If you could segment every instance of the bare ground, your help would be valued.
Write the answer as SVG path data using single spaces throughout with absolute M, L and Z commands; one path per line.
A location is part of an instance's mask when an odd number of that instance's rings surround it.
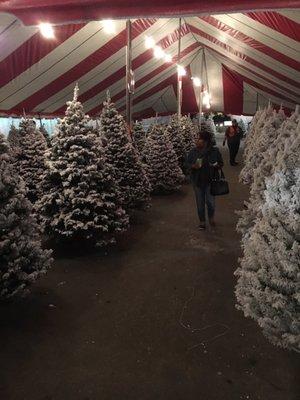
M 232 193 L 217 200 L 217 229 L 199 233 L 192 189 L 187 184 L 179 194 L 154 198 L 152 207 L 147 213 L 138 215 L 130 233 L 120 241 L 119 245 L 106 253 L 75 256 L 59 256 L 51 271 L 33 287 L 32 294 L 24 300 L 0 305 L 1 324 L 0 329 L 0 398 L 4 400 L 207 400 L 299 400 L 299 356 L 275 347 L 268 343 L 254 322 L 243 317 L 242 313 L 235 309 L 234 287 L 235 279 L 233 275 L 240 252 L 238 235 L 235 231 L 236 217 L 234 210 L 241 208 L 247 192 L 237 181 L 238 169 L 226 167 Z

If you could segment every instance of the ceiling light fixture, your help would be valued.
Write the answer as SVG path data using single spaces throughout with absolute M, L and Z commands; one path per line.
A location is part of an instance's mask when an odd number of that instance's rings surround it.
M 146 36 L 145 39 L 145 45 L 146 49 L 150 49 L 155 47 L 155 42 L 153 38 L 151 37 Z
M 103 20 L 102 23 L 104 31 L 108 34 L 112 34 L 116 33 L 116 29 L 115 22 L 112 20 Z
M 40 23 L 39 25 L 39 29 L 42 35 L 43 36 L 48 39 L 53 39 L 55 37 L 54 30 L 51 24 L 49 23 Z
M 186 75 L 186 71 L 184 67 L 180 65 L 177 65 L 177 70 L 178 76 L 184 76 Z

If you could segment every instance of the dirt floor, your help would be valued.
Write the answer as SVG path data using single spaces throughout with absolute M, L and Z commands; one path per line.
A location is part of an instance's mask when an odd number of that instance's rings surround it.
M 238 235 L 235 231 L 236 217 L 235 210 L 240 209 L 248 193 L 237 181 L 238 168 L 226 167 L 226 173 L 231 185 L 231 194 L 217 200 L 217 230 L 198 232 L 193 194 L 190 186 L 186 185 L 180 194 L 153 198 L 153 206 L 147 213 L 138 215 L 129 235 L 122 239 L 118 247 L 107 253 L 57 258 L 51 271 L 35 285 L 30 296 L 24 300 L 0 306 L 1 327 L 0 332 L 0 400 L 7 400 L 252 400 L 299 400 L 299 355 L 282 350 L 269 344 L 253 321 L 244 318 L 241 312 L 235 309 L 234 287 L 235 279 L 233 275 L 240 252 Z

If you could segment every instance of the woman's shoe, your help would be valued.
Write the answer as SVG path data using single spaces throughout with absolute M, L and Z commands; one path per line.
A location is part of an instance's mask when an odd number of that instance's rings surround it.
M 206 229 L 206 225 L 204 223 L 200 223 L 198 228 L 200 229 L 198 230 L 205 230 Z

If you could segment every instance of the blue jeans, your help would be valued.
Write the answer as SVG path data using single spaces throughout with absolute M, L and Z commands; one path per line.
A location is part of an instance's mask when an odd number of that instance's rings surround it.
M 210 190 L 210 185 L 205 186 L 203 187 L 199 187 L 195 185 L 193 185 L 194 190 L 196 199 L 197 208 L 199 219 L 201 223 L 205 223 L 205 204 L 206 206 L 209 219 L 213 218 L 214 217 L 215 209 L 215 200 L 214 196 L 211 195 Z

